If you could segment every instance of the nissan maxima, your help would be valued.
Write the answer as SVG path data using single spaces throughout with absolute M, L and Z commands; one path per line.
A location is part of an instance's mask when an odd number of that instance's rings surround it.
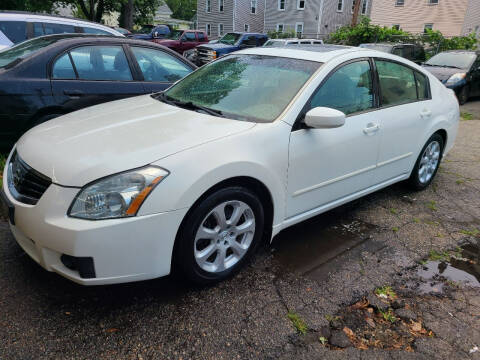
M 326 46 L 307 49 L 265 48 L 246 49 L 223 57 L 191 73 L 164 92 L 115 101 L 83 109 L 46 122 L 28 131 L 10 152 L 4 172 L 3 201 L 14 237 L 27 254 L 47 270 L 84 285 L 120 283 L 162 277 L 178 269 L 194 282 L 206 284 L 222 280 L 236 273 L 246 264 L 262 241 L 269 241 L 283 229 L 397 182 L 406 181 L 417 191 L 426 188 L 434 178 L 442 158 L 454 146 L 459 120 L 459 106 L 454 94 L 428 72 L 412 62 L 394 55 L 366 49 Z

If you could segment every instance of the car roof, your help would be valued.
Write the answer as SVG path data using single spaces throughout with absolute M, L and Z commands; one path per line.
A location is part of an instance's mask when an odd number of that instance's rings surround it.
M 27 41 L 43 38 L 56 39 L 56 41 L 49 46 L 54 46 L 63 43 L 73 42 L 76 43 L 81 43 L 92 42 L 93 39 L 96 42 L 112 42 L 112 41 L 124 43 L 134 43 L 144 45 L 149 45 L 156 44 L 153 42 L 147 42 L 143 40 L 139 40 L 131 38 L 106 35 L 89 34 L 77 33 L 65 33 L 61 34 L 57 34 L 47 35 L 30 39 Z
M 252 55 L 257 55 L 274 56 L 321 62 L 324 63 L 338 56 L 350 53 L 357 52 L 370 51 L 372 50 L 353 47 L 336 45 L 317 45 L 313 46 L 305 45 L 301 45 L 297 47 L 259 47 L 242 50 L 235 53 L 237 54 L 242 53 Z
M 18 20 L 26 20 L 27 18 L 30 20 L 64 20 L 68 22 L 75 22 L 87 25 L 87 24 L 92 26 L 101 29 L 109 30 L 112 34 L 116 34 L 120 36 L 124 36 L 122 34 L 108 26 L 95 22 L 83 19 L 72 17 L 57 15 L 52 15 L 48 14 L 31 12 L 23 11 L 18 11 L 0 10 L 0 20 L 9 20 L 13 21 Z
M 411 43 L 407 43 L 389 42 L 381 42 L 377 43 L 363 43 L 359 45 L 369 45 L 376 46 L 374 45 L 386 46 L 390 46 L 405 45 L 420 46 L 422 45 Z

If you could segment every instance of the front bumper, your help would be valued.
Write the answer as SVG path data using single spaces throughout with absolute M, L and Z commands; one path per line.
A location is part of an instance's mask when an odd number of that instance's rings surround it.
M 175 237 L 180 224 L 188 209 L 185 209 L 129 218 L 101 220 L 94 221 L 71 218 L 66 215 L 69 206 L 79 190 L 78 188 L 68 188 L 53 184 L 45 192 L 36 205 L 21 204 L 10 195 L 5 180 L 3 188 L 5 195 L 15 208 L 14 225 L 10 223 L 11 230 L 16 240 L 28 255 L 48 271 L 53 271 L 79 284 L 90 285 L 111 284 L 150 279 L 170 274 L 171 261 Z M 83 278 L 78 271 L 68 268 L 61 259 L 62 254 L 82 258 L 93 258 L 95 278 Z

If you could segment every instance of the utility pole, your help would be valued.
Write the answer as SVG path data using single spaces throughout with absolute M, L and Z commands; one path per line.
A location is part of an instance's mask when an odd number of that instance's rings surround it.
M 350 25 L 354 26 L 357 24 L 358 18 L 359 13 L 361 4 L 363 0 L 354 0 L 354 7 L 352 19 L 352 24 Z

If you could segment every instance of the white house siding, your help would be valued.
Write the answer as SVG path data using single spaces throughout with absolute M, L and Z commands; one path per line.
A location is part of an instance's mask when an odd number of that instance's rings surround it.
M 258 32 L 263 33 L 264 29 L 264 18 L 265 0 L 257 0 L 257 4 L 256 13 L 254 14 L 251 13 L 251 0 L 236 0 L 235 25 L 235 31 L 244 31 L 244 25 L 248 23 L 250 32 Z
M 372 23 L 384 26 L 391 26 L 395 24 L 399 24 L 401 29 L 413 33 L 423 33 L 425 24 L 433 24 L 433 29 L 441 31 L 446 36 L 457 36 L 462 33 L 464 26 L 466 11 L 468 3 L 476 3 L 471 9 L 478 10 L 480 0 L 439 0 L 438 5 L 430 5 L 427 0 L 404 0 L 404 6 L 395 6 L 395 0 L 373 0 L 371 17 Z M 476 20 L 478 21 L 478 14 Z
M 475 31 L 480 38 L 480 0 L 469 0 L 464 25 L 462 30 L 462 34 L 466 35 L 471 33 Z
M 224 25 L 224 33 L 231 32 L 233 31 L 233 22 L 234 0 L 224 0 L 224 12 L 219 12 L 218 0 L 212 0 L 211 5 L 211 12 L 209 13 L 206 12 L 206 0 L 197 0 L 197 19 L 198 23 L 197 28 L 200 30 L 206 30 L 206 24 L 209 23 L 211 24 L 211 34 L 208 39 L 215 39 L 219 37 L 218 32 L 218 24 L 221 23 Z

